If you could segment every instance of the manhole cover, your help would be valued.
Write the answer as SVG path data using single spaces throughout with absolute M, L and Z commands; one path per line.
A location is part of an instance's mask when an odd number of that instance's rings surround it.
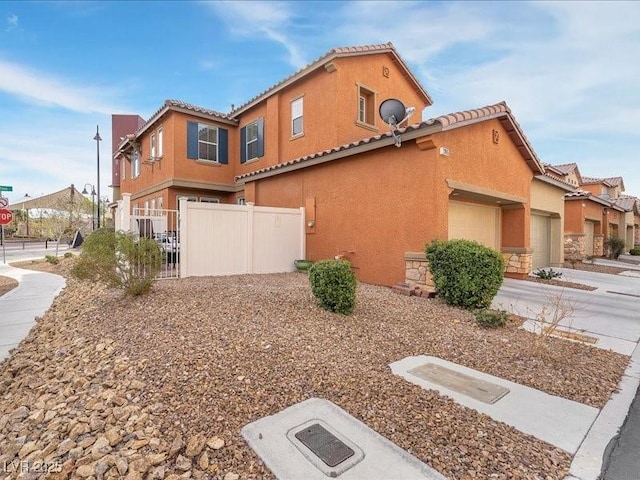
M 433 363 L 427 363 L 409 370 L 408 372 L 420 378 L 440 385 L 455 391 L 469 396 L 477 400 L 490 404 L 494 403 L 509 393 L 509 389 L 447 368 Z
M 354 455 L 355 451 L 345 444 L 319 424 L 317 423 L 305 428 L 295 434 L 295 437 L 308 448 L 326 464 L 330 467 L 335 467 L 347 459 Z

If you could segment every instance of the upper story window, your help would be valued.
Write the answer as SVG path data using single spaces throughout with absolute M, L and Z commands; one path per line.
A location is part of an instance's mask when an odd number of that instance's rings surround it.
M 157 156 L 162 159 L 163 153 L 163 129 L 161 126 L 158 130 L 157 137 Z
M 295 136 L 303 134 L 303 98 L 301 97 L 291 102 L 291 135 Z
M 151 158 L 156 158 L 156 152 L 157 154 L 156 147 L 156 137 L 155 133 L 150 136 L 150 154 Z
M 371 126 L 375 126 L 375 93 L 365 87 L 359 86 L 358 89 L 358 122 Z
M 264 156 L 264 119 L 261 118 L 249 124 L 242 128 L 240 133 L 241 149 L 241 164 L 258 158 Z
M 220 198 L 216 197 L 209 197 L 201 196 L 200 198 L 200 202 L 205 203 L 220 203 Z
M 137 178 L 140 174 L 140 155 L 138 151 L 136 150 L 135 149 L 131 155 L 131 178 L 133 179 Z
M 208 162 L 223 164 L 228 164 L 228 130 L 212 125 L 195 122 L 188 122 L 187 131 L 187 158 Z

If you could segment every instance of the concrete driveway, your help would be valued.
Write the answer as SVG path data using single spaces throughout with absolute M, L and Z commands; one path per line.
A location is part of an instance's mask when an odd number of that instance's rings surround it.
M 597 339 L 596 347 L 613 350 L 630 356 L 640 340 L 640 277 L 634 276 L 603 274 L 563 268 L 553 269 L 563 273 L 561 280 L 589 285 L 598 288 L 592 291 L 587 291 L 541 284 L 534 282 L 506 279 L 492 304 L 493 308 L 501 308 L 532 320 L 537 319 L 545 307 L 549 319 L 554 302 L 560 301 L 571 306 L 573 313 L 560 323 L 567 330 L 583 331 L 584 334 Z M 540 326 L 534 321 L 530 321 L 525 324 L 525 328 L 535 331 Z M 633 275 L 639 271 L 631 266 L 630 271 Z M 617 261 L 617 267 L 626 265 Z

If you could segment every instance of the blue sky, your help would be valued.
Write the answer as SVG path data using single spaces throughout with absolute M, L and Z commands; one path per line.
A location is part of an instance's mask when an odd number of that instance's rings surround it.
M 246 101 L 334 47 L 392 42 L 435 101 L 422 115 L 426 118 L 506 100 L 542 161 L 555 163 L 577 162 L 584 176 L 623 176 L 627 194 L 640 195 L 640 134 L 640 3 L 606 2 L 189 2 L 0 2 L 0 185 L 13 185 L 12 200 L 49 193 L 74 183 L 80 190 L 85 183 L 96 184 L 96 144 L 92 139 L 99 124 L 103 140 L 101 148 L 101 193 L 110 197 L 111 113 L 136 113 L 147 119 L 169 97 L 224 112 Z

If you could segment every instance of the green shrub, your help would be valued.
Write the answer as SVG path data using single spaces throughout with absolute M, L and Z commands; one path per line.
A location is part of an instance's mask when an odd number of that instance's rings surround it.
M 45 261 L 53 265 L 55 265 L 59 264 L 59 259 L 57 256 L 53 255 L 46 255 L 45 257 Z
M 504 273 L 504 260 L 501 254 L 476 242 L 467 240 L 452 240 L 443 242 L 436 240 L 427 245 L 425 251 L 434 283 L 439 294 L 448 304 L 459 306 L 469 309 L 480 309 L 487 308 L 498 291 L 503 281 Z
M 95 231 L 84 240 L 78 260 L 71 271 L 77 278 L 103 281 L 112 287 L 123 288 L 126 294 L 139 295 L 149 292 L 154 281 L 161 268 L 162 252 L 160 247 L 156 241 L 144 237 L 140 238 L 130 233 L 116 232 L 112 229 L 104 228 Z
M 65 252 L 64 254 L 64 258 L 69 258 L 73 257 L 73 253 L 69 252 Z
M 630 255 L 639 256 L 640 254 L 640 247 L 637 247 L 630 249 Z
M 536 270 L 538 271 L 533 272 L 533 275 L 541 279 L 545 279 L 547 280 L 557 278 L 562 276 L 561 272 L 554 271 L 551 267 L 549 270 L 541 269 Z
M 495 328 L 505 326 L 507 322 L 508 318 L 508 313 L 503 310 L 496 310 L 482 309 L 484 310 L 479 310 L 474 313 L 477 323 L 481 326 L 487 328 Z
M 314 263 L 309 270 L 309 275 L 312 292 L 318 301 L 321 307 L 329 311 L 341 313 L 347 315 L 353 312 L 355 303 L 356 279 L 349 262 L 345 260 L 324 260 Z
M 625 245 L 625 241 L 623 239 L 616 237 L 611 237 L 605 242 L 609 250 L 609 257 L 612 259 L 617 259 L 624 250 Z

